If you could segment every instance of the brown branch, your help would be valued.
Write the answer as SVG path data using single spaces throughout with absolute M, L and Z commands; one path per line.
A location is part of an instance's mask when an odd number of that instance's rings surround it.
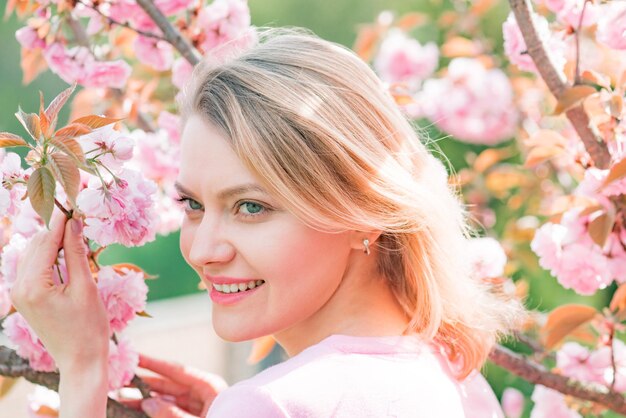
M 490 354 L 489 358 L 493 363 L 534 384 L 539 384 L 558 391 L 564 394 L 596 403 L 621 414 L 626 414 L 626 399 L 619 393 L 610 390 L 600 391 L 596 389 L 592 389 L 582 383 L 569 378 L 565 376 L 549 372 L 541 365 L 534 363 L 522 356 L 504 347 L 497 345 Z
M 22 377 L 31 382 L 48 388 L 58 392 L 59 378 L 59 374 L 52 372 L 41 372 L 35 371 L 29 367 L 28 362 L 20 357 L 12 350 L 4 346 L 0 346 L 0 375 L 13 378 L 17 378 Z M 107 406 L 107 418 L 149 418 L 142 412 L 131 409 L 108 397 Z
M 150 17 L 161 30 L 163 33 L 166 40 L 193 66 L 199 63 L 201 58 L 197 50 L 191 45 L 187 39 L 183 37 L 177 29 L 171 24 L 167 18 L 156 6 L 152 0 L 137 0 L 137 2 L 140 6 Z
M 575 34 L 575 48 L 576 54 L 575 69 L 574 84 L 580 84 L 581 80 L 580 75 L 580 35 L 584 18 L 585 13 L 588 2 L 588 0 L 584 0 L 583 7 L 579 19 Z
M 509 0 L 510 5 L 527 46 L 527 52 L 535 64 L 540 75 L 558 101 L 569 87 L 563 75 L 557 71 L 550 59 L 532 21 L 530 0 Z M 594 133 L 589 125 L 589 118 L 581 104 L 565 112 L 568 118 L 581 139 L 587 151 L 594 162 L 595 166 L 602 169 L 608 168 L 610 163 L 610 155 L 606 144 L 598 137 Z

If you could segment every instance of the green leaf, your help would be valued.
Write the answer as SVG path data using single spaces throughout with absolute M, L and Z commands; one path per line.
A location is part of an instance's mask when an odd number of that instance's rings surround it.
M 51 126 L 50 131 L 54 131 L 56 125 L 59 112 L 65 104 L 72 94 L 76 87 L 76 82 L 73 85 L 62 92 L 58 95 L 53 100 L 46 109 L 45 113 L 49 121 Z
M 38 115 L 34 114 L 28 114 L 23 112 L 21 108 L 18 108 L 18 111 L 15 115 L 20 122 L 24 127 L 29 134 L 35 141 L 39 142 L 41 134 L 41 130 L 40 123 Z
M 79 191 L 80 181 L 80 173 L 76 161 L 64 154 L 58 152 L 50 154 L 50 165 L 56 178 L 62 185 L 73 207 L 76 207 L 76 198 Z
M 26 146 L 29 144 L 21 137 L 8 132 L 0 132 L 0 147 Z
M 53 137 L 48 143 L 69 156 L 74 158 L 81 163 L 85 163 L 85 156 L 81 146 L 75 139 L 67 137 Z
M 44 221 L 48 228 L 54 205 L 56 183 L 53 174 L 46 166 L 36 169 L 31 175 L 27 184 L 27 189 L 30 201 L 33 208 L 36 212 Z

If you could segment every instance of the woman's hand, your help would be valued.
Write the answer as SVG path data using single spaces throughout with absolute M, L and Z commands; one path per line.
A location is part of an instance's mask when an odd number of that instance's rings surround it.
M 61 373 L 71 373 L 86 366 L 107 361 L 109 342 L 109 327 L 106 310 L 97 292 L 97 287 L 92 275 L 87 258 L 88 252 L 82 233 L 82 222 L 78 219 L 68 219 L 58 211 L 53 217 L 50 230 L 41 231 L 34 236 L 22 255 L 18 264 L 17 278 L 12 288 L 11 295 L 13 305 L 25 317 L 55 361 Z M 53 273 L 58 252 L 63 247 L 68 277 L 63 277 L 64 283 L 55 283 Z
M 204 417 L 217 394 L 228 387 L 227 383 L 218 375 L 204 372 L 174 363 L 157 359 L 144 355 L 140 355 L 139 367 L 155 372 L 158 376 L 142 376 L 143 380 L 151 387 L 155 397 L 145 400 L 141 404 L 142 410 L 152 418 L 181 418 Z

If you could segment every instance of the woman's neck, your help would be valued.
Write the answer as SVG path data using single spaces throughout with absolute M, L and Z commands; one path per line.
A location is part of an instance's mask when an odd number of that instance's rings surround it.
M 385 279 L 377 275 L 374 256 L 369 263 L 360 263 L 359 268 L 352 266 L 347 269 L 344 278 L 335 293 L 323 307 L 309 318 L 289 328 L 274 334 L 274 338 L 285 350 L 290 357 L 334 334 L 338 334 L 358 336 L 387 336 L 404 334 L 409 325 L 409 319 L 398 302 Z

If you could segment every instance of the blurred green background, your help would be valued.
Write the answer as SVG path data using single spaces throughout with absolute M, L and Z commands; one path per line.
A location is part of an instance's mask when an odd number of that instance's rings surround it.
M 472 2 L 458 1 L 453 3 L 442 0 L 356 0 L 311 1 L 307 0 L 249 0 L 253 24 L 257 26 L 298 26 L 308 28 L 322 37 L 351 47 L 354 43 L 359 25 L 373 22 L 381 10 L 389 10 L 399 15 L 411 11 L 419 11 L 429 14 L 435 19 L 445 10 L 466 8 Z M 0 131 L 23 133 L 22 129 L 13 115 L 19 105 L 27 111 L 34 111 L 38 105 L 38 90 L 42 91 L 48 100 L 67 86 L 58 77 L 48 72 L 40 76 L 28 86 L 22 85 L 19 63 L 20 52 L 14 33 L 22 24 L 13 16 L 0 24 L 0 43 L 3 58 L 0 62 Z M 101 261 L 105 264 L 117 262 L 129 262 L 139 265 L 160 279 L 149 281 L 151 300 L 198 292 L 198 279 L 181 257 L 178 247 L 178 234 L 175 233 L 139 248 L 128 249 L 117 247 L 109 247 L 102 256 Z M 604 305 L 614 288 L 600 292 L 592 298 L 583 298 L 563 289 L 546 272 L 539 269 L 534 260 L 530 260 L 519 275 L 530 281 L 531 287 L 528 303 L 531 308 L 550 309 L 567 302 L 577 302 L 592 303 L 598 306 Z M 501 0 L 481 21 L 485 32 L 492 41 L 496 51 L 502 51 L 501 25 L 508 13 L 508 4 Z M 466 165 L 466 153 L 479 153 L 484 147 L 458 143 L 452 139 L 446 138 L 437 142 L 456 170 Z M 487 366 L 486 373 L 498 396 L 506 386 L 516 386 L 529 396 L 533 386 L 508 374 L 495 367 Z M 420 29 L 415 35 L 421 42 L 435 41 L 441 44 L 441 32 L 434 24 Z M 496 202 L 494 208 L 498 218 L 496 230 L 501 233 L 505 220 L 519 215 L 509 211 L 505 202 Z M 430 127 L 427 131 L 433 139 L 442 138 L 446 136 Z M 5 10 L 6 0 L 0 0 L 0 11 Z M 67 117 L 67 112 L 60 119 Z M 526 414 L 530 407 L 528 403 Z

